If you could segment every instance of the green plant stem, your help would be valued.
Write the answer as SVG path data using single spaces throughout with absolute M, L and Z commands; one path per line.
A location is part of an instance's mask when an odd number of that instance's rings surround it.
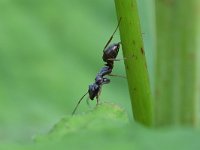
M 145 54 L 143 44 L 141 32 L 140 27 L 140 23 L 138 15 L 137 6 L 136 0 L 115 0 L 116 10 L 118 18 L 118 20 L 121 18 L 120 28 L 119 26 L 121 40 L 122 44 L 123 53 L 124 57 L 129 59 L 125 59 L 125 65 L 128 83 L 130 96 L 131 100 L 133 113 L 135 120 L 147 126 L 151 126 L 152 124 L 152 108 L 151 95 L 147 67 L 145 58 Z
M 198 77 L 196 76 L 197 66 L 196 68 L 198 52 L 196 47 L 197 23 L 197 15 L 199 14 L 197 4 L 197 0 L 178 0 L 174 1 L 156 0 L 157 34 L 157 53 L 156 74 L 155 78 L 156 82 L 156 89 L 155 93 L 156 97 L 155 105 L 156 111 L 156 123 L 158 126 L 167 125 L 180 125 L 178 124 L 192 125 L 196 124 L 198 119 L 195 108 L 198 103 L 196 102 L 195 97 L 197 90 L 195 90 L 196 82 Z
M 195 94 L 196 109 L 196 113 L 194 114 L 198 115 L 196 117 L 198 118 L 196 124 L 198 126 L 200 125 L 200 121 L 199 117 L 200 111 L 200 19 L 198 19 L 197 28 L 198 26 L 197 33 L 197 39 L 196 37 L 197 41 L 196 39 L 197 45 L 197 49 L 196 64 L 197 62 L 196 68 L 197 72 L 196 70 L 196 76 L 197 80 L 196 83 L 195 90 L 196 96 Z M 197 6 L 199 6 L 198 4 Z M 200 5 L 200 2 L 199 3 Z

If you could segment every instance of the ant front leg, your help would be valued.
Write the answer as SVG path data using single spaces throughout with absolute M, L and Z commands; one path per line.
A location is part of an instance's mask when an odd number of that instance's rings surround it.
M 101 86 L 99 90 L 99 91 L 96 97 L 97 102 L 96 106 L 100 105 L 99 104 L 100 98 L 99 99 L 101 92 Z
M 97 98 L 97 102 L 96 106 L 100 105 L 99 104 L 99 95 L 97 95 L 96 100 Z

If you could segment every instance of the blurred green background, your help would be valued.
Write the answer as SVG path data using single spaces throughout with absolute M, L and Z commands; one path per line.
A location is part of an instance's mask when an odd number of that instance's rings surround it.
M 0 141 L 15 141 L 24 142 L 31 141 L 34 135 L 47 132 L 61 117 L 70 114 L 74 108 L 78 100 L 86 91 L 89 84 L 93 83 L 97 73 L 104 64 L 101 58 L 103 48 L 116 26 L 117 22 L 115 11 L 114 1 L 100 0 L 72 0 L 1 0 L 0 3 L 0 104 Z M 116 103 L 120 105 L 130 112 L 130 103 L 126 80 L 112 77 L 110 84 L 103 87 L 103 91 L 101 97 L 101 101 L 112 102 Z M 124 66 L 123 61 L 115 63 L 114 74 L 125 75 Z M 142 21 L 144 39 L 149 39 L 148 28 L 144 25 L 151 19 L 144 15 Z M 89 109 L 84 101 L 80 106 L 78 112 L 82 112 Z M 119 33 L 116 33 L 113 41 L 119 42 Z M 149 43 L 149 47 L 152 48 L 151 41 L 146 40 L 145 44 Z M 148 59 L 148 65 L 152 67 L 151 60 Z M 152 54 L 147 53 L 147 57 L 152 57 Z M 121 50 L 118 58 L 122 58 Z M 95 102 L 91 102 L 94 107 Z
M 103 48 L 116 26 L 117 22 L 115 11 L 114 1 L 101 0 L 20 0 L 0 0 L 0 107 L 0 149 L 21 149 L 36 148 L 32 144 L 34 137 L 41 134 L 45 134 L 58 122 L 62 124 L 62 117 L 70 116 L 77 102 L 80 98 L 87 90 L 89 84 L 93 83 L 96 75 L 100 69 L 104 64 L 101 57 Z M 197 149 L 199 148 L 199 130 L 193 129 L 179 128 L 163 130 L 148 130 L 134 123 L 125 127 L 112 120 L 105 122 L 105 126 L 100 129 L 99 118 L 93 120 L 90 125 L 97 130 L 93 130 L 82 128 L 90 118 L 86 115 L 80 119 L 88 119 L 77 129 L 78 123 L 69 117 L 71 130 L 76 131 L 75 134 L 67 134 L 66 139 L 58 146 L 66 148 L 75 146 L 80 149 L 89 147 L 95 149 L 106 147 L 117 149 L 128 149 L 132 148 L 139 149 Z M 153 79 L 155 51 L 155 20 L 153 0 L 139 0 L 138 3 L 147 62 L 151 85 L 153 90 L 154 81 Z M 123 108 L 128 112 L 130 120 L 132 121 L 131 109 L 127 84 L 126 80 L 112 77 L 110 84 L 104 86 L 100 97 L 102 102 L 112 102 L 117 104 Z M 115 63 L 113 74 L 125 75 L 124 66 L 123 61 Z M 81 113 L 90 109 L 84 100 L 79 108 L 77 113 Z M 119 33 L 117 32 L 112 42 L 119 42 Z M 90 105 L 95 106 L 96 102 L 94 100 Z M 96 123 L 99 125 L 94 127 L 92 123 Z M 51 141 L 47 145 L 52 148 Z M 123 57 L 120 50 L 119 58 Z M 57 142 L 54 146 L 58 148 Z M 25 144 L 22 147 L 19 143 Z M 107 124 L 112 125 L 107 128 Z

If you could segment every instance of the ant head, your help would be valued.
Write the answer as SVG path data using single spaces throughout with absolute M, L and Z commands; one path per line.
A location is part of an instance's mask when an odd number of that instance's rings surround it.
M 97 96 L 100 89 L 100 85 L 98 85 L 95 83 L 91 85 L 89 85 L 88 94 L 89 92 L 89 98 L 92 100 Z

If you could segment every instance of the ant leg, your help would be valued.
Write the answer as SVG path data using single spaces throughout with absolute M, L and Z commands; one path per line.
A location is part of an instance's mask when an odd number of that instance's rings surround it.
M 113 61 L 117 61 L 126 60 L 128 58 L 116 59 L 111 58 L 106 60 Z
M 101 86 L 99 90 L 99 91 L 96 97 L 97 101 L 96 107 L 97 105 L 98 107 L 99 103 L 100 99 L 99 99 L 101 92 Z
M 129 59 L 135 56 L 129 56 L 131 57 L 126 57 L 117 59 L 113 58 L 108 59 L 106 60 L 115 61 L 119 61 Z
M 134 54 L 133 56 L 121 58 L 118 59 L 112 58 L 106 60 L 115 61 L 119 61 L 129 59 L 134 57 Z
M 127 79 L 125 76 L 112 74 L 108 74 L 108 76 L 120 77 L 126 79 Z
M 86 102 L 89 108 L 90 106 L 91 108 L 89 101 L 89 96 L 86 100 Z
M 100 105 L 99 104 L 99 95 L 97 95 L 96 100 L 97 98 L 97 102 L 96 106 Z
M 118 24 L 116 28 L 108 41 L 105 46 L 104 49 L 105 50 L 108 45 L 109 45 L 112 40 L 113 37 L 119 26 L 121 21 L 121 16 L 118 22 Z

